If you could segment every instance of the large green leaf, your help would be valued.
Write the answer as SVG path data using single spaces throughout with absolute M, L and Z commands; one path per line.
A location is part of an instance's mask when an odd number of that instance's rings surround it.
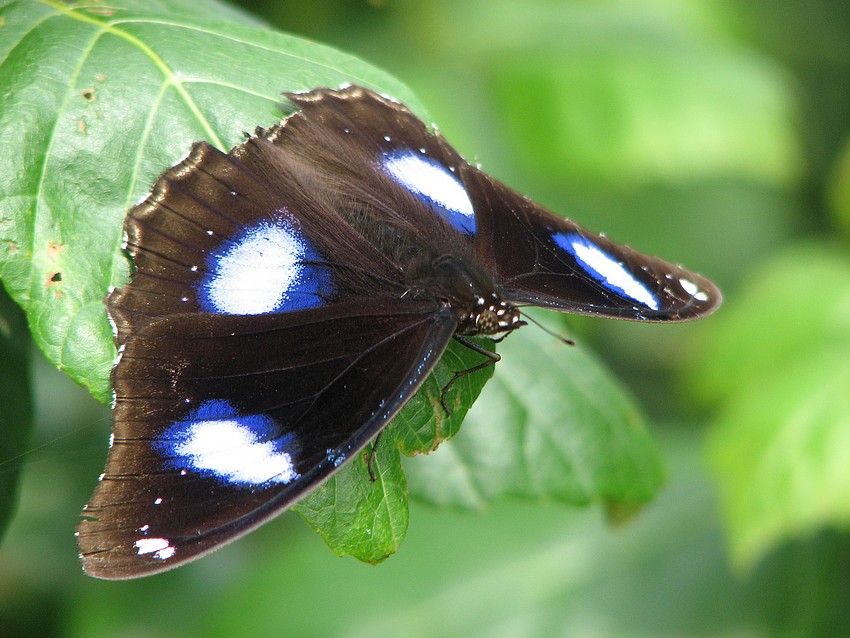
M 48 358 L 105 403 L 110 399 L 109 373 L 116 353 L 102 299 L 110 287 L 125 284 L 130 265 L 120 250 L 123 219 L 127 208 L 144 196 L 159 174 L 186 153 L 192 142 L 202 138 L 225 150 L 241 141 L 244 131 L 272 124 L 282 116 L 282 92 L 353 83 L 369 86 L 400 98 L 424 115 L 421 105 L 402 84 L 369 65 L 330 48 L 254 26 L 234 10 L 214 2 L 115 2 L 108 6 L 24 1 L 4 4 L 1 15 L 0 130 L 0 271 L 5 287 L 26 312 L 34 338 Z M 388 446 L 396 456 L 392 467 L 380 469 L 402 486 L 385 503 L 394 520 L 406 520 L 406 493 L 396 450 Z M 376 485 L 342 476 L 313 496 L 318 501 L 335 489 L 374 492 Z M 472 403 L 487 374 L 458 386 L 464 406 Z M 349 547 L 358 544 L 343 537 L 363 527 L 345 525 L 339 534 L 326 533 L 329 543 Z M 419 414 L 417 429 L 432 426 L 435 435 L 445 417 Z M 357 510 L 368 510 L 368 499 L 359 499 Z M 459 369 L 471 366 L 468 352 Z M 466 409 L 457 411 L 454 429 Z
M 193 141 L 204 139 L 224 150 L 240 142 L 245 131 L 275 123 L 285 112 L 280 93 L 356 82 L 400 99 L 425 118 L 424 108 L 401 83 L 374 67 L 333 49 L 257 26 L 257 22 L 219 2 L 119 0 L 108 5 L 24 0 L 0 5 L 0 223 L 0 275 L 7 290 L 25 311 L 33 337 L 50 361 L 106 403 L 110 397 L 109 374 L 116 351 L 102 299 L 110 287 L 126 284 L 130 265 L 120 249 L 125 210 L 146 195 L 158 174 L 184 156 Z M 448 418 L 440 403 L 441 391 L 455 372 L 478 364 L 481 356 L 454 344 L 424 387 L 393 423 L 373 456 L 376 481 L 370 481 L 364 459 L 356 460 L 299 505 L 298 510 L 336 552 L 375 562 L 394 552 L 407 527 L 407 484 L 400 465 L 400 452 L 409 455 L 430 451 L 455 432 L 493 368 L 460 379 L 448 398 L 453 411 Z M 600 499 L 624 503 L 646 500 L 658 484 L 658 460 L 627 403 L 611 384 L 599 383 L 591 406 L 555 401 L 546 410 L 573 409 L 572 418 L 561 419 L 523 406 L 538 402 L 533 387 L 514 390 L 501 422 L 524 411 L 532 417 L 518 422 L 543 438 L 536 443 L 546 466 L 507 489 L 493 489 L 491 493 L 553 494 L 577 504 Z M 507 473 L 494 482 L 504 486 L 506 477 L 521 476 L 530 458 L 497 449 L 503 433 L 488 428 L 484 431 Z M 463 502 L 464 483 L 442 487 L 445 501 Z M 551 380 L 555 394 L 582 380 L 572 374 Z M 596 363 L 580 359 L 590 379 L 602 376 Z M 555 455 L 546 455 L 545 439 L 560 438 Z M 526 366 L 550 365 L 549 359 L 529 358 Z M 576 394 L 587 400 L 585 388 Z

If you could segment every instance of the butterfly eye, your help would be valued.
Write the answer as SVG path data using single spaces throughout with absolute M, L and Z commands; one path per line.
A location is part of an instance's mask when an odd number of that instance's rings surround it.
M 652 294 L 645 284 L 637 279 L 616 259 L 603 250 L 589 239 L 577 233 L 567 233 L 559 232 L 552 235 L 555 244 L 574 257 L 578 265 L 597 282 L 609 290 L 632 300 L 654 310 L 659 310 L 659 301 L 656 296 Z
M 233 238 L 226 239 L 208 259 L 207 274 L 198 285 L 200 304 L 204 311 L 222 314 L 242 315 L 292 311 L 321 306 L 330 291 L 331 281 L 327 268 L 316 264 L 321 258 L 308 239 L 286 219 L 279 217 L 275 219 L 261 221 Z
M 466 190 L 459 180 L 452 173 L 439 163 L 408 150 L 387 155 L 383 160 L 384 169 L 396 182 L 431 207 L 456 230 L 469 235 L 474 235 L 477 230 L 473 205 Z
M 476 319 L 476 325 L 481 334 L 490 335 L 498 331 L 499 325 L 499 319 L 496 313 L 492 309 L 487 309 L 479 314 Z
M 278 427 L 267 415 L 241 415 L 228 401 L 214 400 L 203 404 L 186 418 L 172 424 L 154 443 L 154 447 L 167 459 L 166 465 L 172 469 L 187 470 L 217 479 L 230 485 L 245 487 L 288 483 L 298 478 L 292 459 L 294 435 L 275 438 Z

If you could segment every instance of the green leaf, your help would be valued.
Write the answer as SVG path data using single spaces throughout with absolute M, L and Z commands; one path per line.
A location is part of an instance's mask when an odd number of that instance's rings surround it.
M 145 196 L 160 173 L 184 156 L 193 141 L 204 139 L 225 150 L 240 142 L 244 132 L 276 122 L 284 114 L 281 93 L 355 82 L 397 97 L 427 119 L 423 107 L 402 84 L 375 68 L 332 49 L 256 26 L 256 21 L 215 2 L 121 0 L 107 5 L 21 0 L 0 7 L 0 237 L 0 275 L 11 295 L 24 308 L 32 335 L 49 360 L 107 404 L 110 398 L 109 373 L 116 354 L 103 300 L 110 287 L 126 284 L 130 265 L 120 249 L 123 219 L 128 208 Z M 528 495 L 549 494 L 578 504 L 599 500 L 621 503 L 644 502 L 661 481 L 657 459 L 634 410 L 593 363 L 576 353 L 581 370 L 569 367 L 547 382 L 549 360 L 536 356 L 518 388 L 504 382 L 505 413 L 490 418 L 495 426 L 508 423 L 508 430 L 484 429 L 494 459 L 476 458 L 479 483 L 488 469 L 496 472 L 490 497 L 503 492 Z M 455 432 L 493 368 L 460 379 L 447 398 L 453 412 L 447 417 L 439 399 L 453 372 L 472 368 L 482 357 L 454 343 L 420 392 L 393 422 L 374 455 L 375 481 L 370 481 L 364 459 L 356 459 L 296 508 L 336 552 L 376 563 L 396 550 L 407 529 L 407 487 L 399 456 L 431 451 Z M 580 388 L 580 401 L 559 401 L 567 375 Z M 457 502 L 466 485 L 444 487 L 445 500 Z M 565 429 L 555 410 L 569 409 Z M 512 445 L 498 447 L 507 436 Z M 537 395 L 548 386 L 548 397 Z
M 275 123 L 281 116 L 282 92 L 353 83 L 369 86 L 397 97 L 423 114 L 420 104 L 402 84 L 368 64 L 324 46 L 257 27 L 233 9 L 216 2 L 122 0 L 103 5 L 21 0 L 0 8 L 0 258 L 0 274 L 10 295 L 25 309 L 34 339 L 49 359 L 106 404 L 110 399 L 109 373 L 116 353 L 102 300 L 110 286 L 120 286 L 127 281 L 128 263 L 120 250 L 123 219 L 129 207 L 147 194 L 158 175 L 185 155 L 193 142 L 203 138 L 225 151 L 242 140 L 243 132 Z
M 476 508 L 502 497 L 553 498 L 575 505 L 602 503 L 610 510 L 632 511 L 655 496 L 664 478 L 659 453 L 631 399 L 596 360 L 582 348 L 557 347 L 552 337 L 533 327 L 515 333 L 500 346 L 502 360 L 495 367 L 498 371 L 469 415 L 460 397 L 477 396 L 494 367 L 459 379 L 448 399 L 453 412 L 448 418 L 439 402 L 440 389 L 450 380 L 450 371 L 469 369 L 482 358 L 456 343 L 451 345 L 440 366 L 382 436 L 373 464 L 377 480 L 370 482 L 364 457 L 353 461 L 294 508 L 339 555 L 351 554 L 366 562 L 379 562 L 397 549 L 406 532 L 408 520 L 407 491 L 434 504 Z M 399 465 L 399 447 L 408 455 L 430 451 L 457 432 L 465 416 L 464 434 L 426 459 L 404 463 L 405 479 Z
M 500 346 L 501 362 L 497 364 L 497 372 L 466 419 L 463 433 L 425 463 L 418 460 L 405 464 L 413 494 L 434 503 L 475 508 L 502 496 L 549 497 L 573 504 L 603 503 L 617 508 L 645 503 L 654 496 L 664 479 L 659 453 L 630 397 L 595 358 L 582 347 L 561 347 L 553 337 L 532 326 L 509 336 Z
M 0 537 L 5 530 L 13 514 L 17 500 L 18 479 L 22 467 L 21 458 L 26 449 L 33 423 L 29 369 L 31 343 L 29 338 L 23 313 L 0 286 L 0 429 L 0 505 Z
M 351 554 L 366 562 L 377 563 L 394 553 L 406 534 L 408 522 L 407 486 L 400 462 L 398 447 L 387 440 L 391 436 L 384 433 L 375 449 L 371 461 L 375 480 L 371 481 L 365 456 L 344 465 L 339 472 L 311 493 L 294 508 L 314 530 L 321 534 L 326 543 L 339 555 Z
M 748 567 L 782 542 L 810 535 L 827 526 L 850 530 L 850 465 L 846 462 L 850 443 L 850 292 L 850 262 L 845 248 L 816 244 L 789 248 L 764 265 L 710 327 L 703 341 L 705 355 L 693 371 L 695 386 L 702 391 L 704 401 L 720 405 L 720 412 L 709 439 L 709 456 L 719 484 L 733 556 L 739 566 Z

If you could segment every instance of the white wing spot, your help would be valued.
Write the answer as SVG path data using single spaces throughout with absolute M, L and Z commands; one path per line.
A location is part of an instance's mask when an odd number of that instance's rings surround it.
M 219 312 L 230 314 L 262 314 L 272 311 L 279 306 L 285 294 L 299 283 L 304 269 L 301 259 L 305 251 L 305 245 L 298 232 L 282 221 L 261 223 L 246 234 L 218 258 L 215 272 L 208 284 L 209 300 Z
M 557 233 L 554 237 L 557 244 L 572 254 L 583 268 L 590 274 L 597 278 L 604 286 L 646 306 L 657 311 L 660 305 L 657 299 L 642 282 L 637 279 L 620 263 L 586 237 L 573 233 L 569 234 Z
M 466 190 L 459 180 L 448 170 L 438 163 L 408 152 L 388 156 L 384 160 L 384 167 L 393 179 L 409 191 L 465 218 L 459 229 L 474 233 L 475 225 L 475 217 L 473 205 Z M 457 224 L 449 220 L 457 229 Z
M 686 292 L 697 300 L 703 302 L 708 300 L 708 294 L 697 286 L 697 284 L 686 278 L 680 278 L 679 283 Z
M 134 545 L 137 550 L 138 555 L 153 554 L 154 557 L 160 560 L 165 560 L 174 556 L 176 549 L 170 543 L 168 539 L 162 538 L 143 538 L 135 541 Z
M 200 471 L 208 471 L 230 482 L 257 485 L 270 482 L 287 484 L 298 477 L 289 453 L 277 451 L 274 442 L 258 442 L 255 432 L 232 419 L 196 421 L 187 430 L 185 439 L 174 446 L 173 453 L 189 460 L 193 468 Z

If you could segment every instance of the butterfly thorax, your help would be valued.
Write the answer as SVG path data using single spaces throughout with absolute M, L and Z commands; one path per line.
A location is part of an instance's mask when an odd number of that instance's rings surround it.
M 500 298 L 490 278 L 474 264 L 457 256 L 448 254 L 436 258 L 431 265 L 435 284 L 431 292 L 454 309 L 458 325 L 456 332 L 462 335 L 492 335 L 509 332 L 523 325 L 518 308 Z

